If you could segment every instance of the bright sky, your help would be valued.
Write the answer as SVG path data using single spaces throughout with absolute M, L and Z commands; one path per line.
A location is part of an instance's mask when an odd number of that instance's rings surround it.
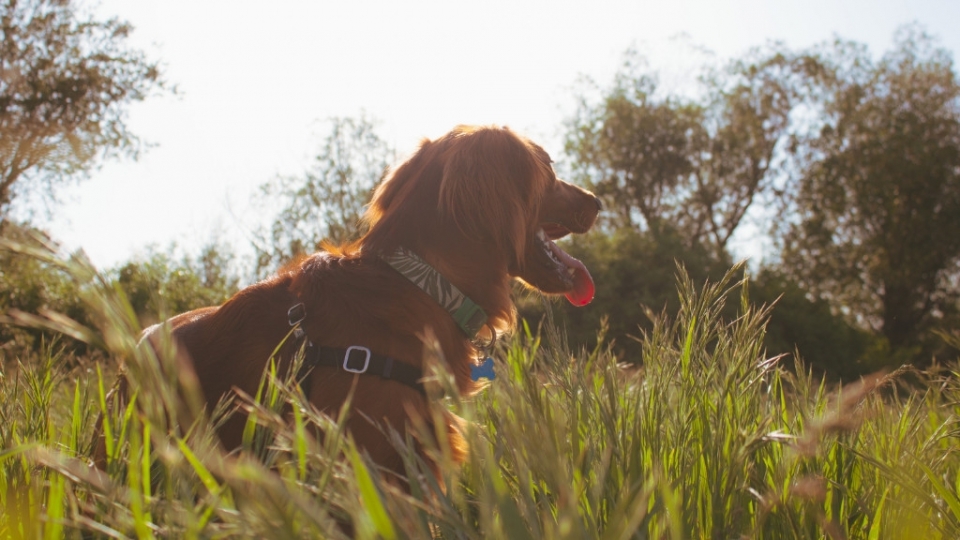
M 105 268 L 127 260 L 151 244 L 164 248 L 174 241 L 191 251 L 219 234 L 243 252 L 246 232 L 264 218 L 248 212 L 255 188 L 276 175 L 304 172 L 324 133 L 323 119 L 333 116 L 357 116 L 362 109 L 381 122 L 379 133 L 403 154 L 413 151 L 421 137 L 438 137 L 458 123 L 506 124 L 542 143 L 557 158 L 562 122 L 575 103 L 572 88 L 581 74 L 607 85 L 629 46 L 638 45 L 657 66 L 672 66 L 685 58 L 671 38 L 681 33 L 725 59 L 776 38 L 797 49 L 839 36 L 867 44 L 876 56 L 889 49 L 896 27 L 916 20 L 960 58 L 960 0 L 673 0 L 507 1 L 285 0 L 166 0 L 160 2 L 101 0 L 100 17 L 116 16 L 135 25 L 131 43 L 164 62 L 167 79 L 178 86 L 181 94 L 151 99 L 130 109 L 129 124 L 133 131 L 156 145 L 136 162 L 111 162 L 68 193 L 48 228 L 69 248 L 82 247 L 96 264 Z

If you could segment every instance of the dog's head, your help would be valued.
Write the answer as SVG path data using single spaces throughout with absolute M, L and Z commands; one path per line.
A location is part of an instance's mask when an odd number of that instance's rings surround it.
M 571 303 L 581 306 L 591 302 L 594 292 L 594 284 L 585 266 L 558 247 L 553 241 L 572 233 L 583 233 L 591 228 L 600 209 L 599 201 L 593 194 L 558 179 L 552 168 L 550 157 L 541 147 L 505 128 L 460 126 L 438 140 L 426 142 L 377 189 L 366 216 L 370 229 L 366 239 L 381 249 L 391 249 L 401 244 L 429 257 L 438 251 L 465 258 L 460 264 L 471 263 L 498 266 L 509 274 L 546 293 L 565 294 Z

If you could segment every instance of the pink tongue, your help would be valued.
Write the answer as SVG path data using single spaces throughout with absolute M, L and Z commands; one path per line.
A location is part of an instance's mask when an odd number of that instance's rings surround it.
M 575 268 L 574 277 L 575 289 L 565 294 L 566 298 L 574 305 L 580 307 L 585 306 L 591 302 L 594 297 L 595 287 L 592 279 L 585 266 L 577 261 L 579 266 Z
M 574 305 L 580 307 L 584 306 L 590 303 L 594 297 L 595 289 L 595 285 L 589 272 L 583 263 L 569 255 L 561 249 L 551 242 L 550 246 L 553 252 L 568 268 L 573 269 L 573 273 L 572 277 L 574 284 L 574 289 L 564 294 L 569 302 Z

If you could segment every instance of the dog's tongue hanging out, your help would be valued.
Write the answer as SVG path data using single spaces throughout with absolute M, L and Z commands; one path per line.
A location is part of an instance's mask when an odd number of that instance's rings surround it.
M 590 303 L 594 297 L 595 291 L 595 286 L 591 276 L 585 265 L 582 262 L 571 256 L 552 242 L 548 243 L 550 249 L 555 256 L 566 268 L 573 281 L 574 287 L 571 291 L 566 292 L 565 295 L 569 302 L 576 306 L 581 307 Z
M 573 277 L 575 288 L 571 291 L 565 294 L 566 298 L 574 305 L 580 307 L 584 306 L 590 303 L 594 297 L 595 289 L 594 283 L 591 276 L 584 265 L 579 261 L 570 257 L 571 262 L 576 263 L 570 267 L 574 270 Z

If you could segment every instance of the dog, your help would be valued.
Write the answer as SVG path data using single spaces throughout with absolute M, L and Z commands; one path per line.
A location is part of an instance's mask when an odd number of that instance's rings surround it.
M 459 126 L 437 140 L 426 140 L 377 187 L 364 217 L 368 232 L 355 243 L 326 249 L 287 265 L 272 277 L 241 290 L 223 304 L 178 315 L 167 321 L 182 364 L 194 373 L 208 407 L 239 390 L 254 396 L 266 365 L 280 343 L 279 369 L 287 369 L 299 347 L 305 350 L 300 385 L 311 405 L 335 417 L 352 392 L 351 414 L 346 425 L 359 447 L 384 470 L 403 476 L 403 461 L 384 433 L 385 426 L 405 434 L 413 414 L 429 420 L 428 397 L 422 383 L 425 333 L 433 335 L 462 395 L 476 391 L 470 369 L 481 356 L 482 346 L 515 327 L 516 312 L 510 296 L 514 277 L 546 294 L 564 294 L 573 305 L 587 305 L 594 295 L 594 283 L 586 267 L 555 244 L 556 239 L 591 229 L 602 207 L 594 194 L 556 178 L 549 155 L 538 145 L 505 127 Z M 217 429 L 221 444 L 228 450 L 241 446 L 246 415 L 238 410 Z M 447 427 L 452 454 L 462 462 L 467 448 L 453 419 Z M 154 339 L 157 331 L 149 331 L 146 340 Z

